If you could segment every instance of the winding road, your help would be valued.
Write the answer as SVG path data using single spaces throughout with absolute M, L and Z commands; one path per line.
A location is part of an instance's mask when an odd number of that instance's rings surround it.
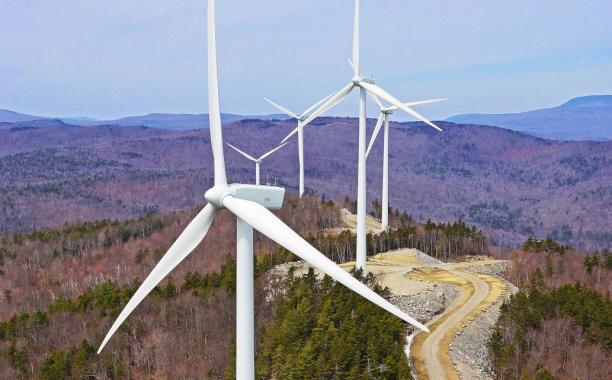
M 463 296 L 456 306 L 446 311 L 437 319 L 431 323 L 431 333 L 426 336 L 420 348 L 424 361 L 428 379 L 460 379 L 453 367 L 448 354 L 448 343 L 462 325 L 464 321 L 474 310 L 478 310 L 489 293 L 489 287 L 486 282 L 477 276 L 471 273 L 459 270 L 447 270 L 448 272 L 469 282 L 471 289 L 464 292 Z M 417 374 L 419 379 L 425 378 L 421 374 Z
M 374 274 L 382 284 L 390 289 L 393 294 L 401 296 L 410 296 L 429 289 L 434 283 L 449 284 L 457 287 L 462 292 L 454 304 L 427 324 L 430 330 L 429 334 L 417 333 L 413 336 L 409 352 L 413 367 L 414 374 L 418 380 L 451 380 L 460 379 L 458 369 L 454 366 L 450 356 L 450 348 L 451 342 L 464 326 L 506 294 L 507 285 L 497 277 L 478 274 L 469 270 L 477 266 L 494 264 L 501 261 L 489 259 L 456 263 L 442 263 L 414 249 L 403 249 L 376 255 L 368 260 L 367 270 Z M 356 217 L 347 210 L 342 210 L 342 216 L 345 226 L 329 231 L 335 233 L 347 229 L 354 231 L 356 227 Z M 368 215 L 367 230 L 376 233 L 380 232 L 380 222 Z M 354 268 L 354 262 L 339 264 L 347 270 Z M 464 373 L 462 377 L 473 379 L 473 375 Z

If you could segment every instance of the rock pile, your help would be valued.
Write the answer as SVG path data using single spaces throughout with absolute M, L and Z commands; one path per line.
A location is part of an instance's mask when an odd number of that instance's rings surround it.
M 411 295 L 393 296 L 391 302 L 405 312 L 421 322 L 428 322 L 435 316 L 441 313 L 446 309 L 452 306 L 456 301 L 459 295 L 459 291 L 455 286 L 443 284 L 433 284 L 431 287 L 424 291 Z
M 468 264 L 463 268 L 475 273 L 485 274 L 494 276 L 501 277 L 501 274 L 505 271 L 509 264 L 509 261 L 499 261 L 495 262 L 489 263 L 484 264 L 476 262 L 472 265 Z
M 409 249 L 411 255 L 414 255 L 419 261 L 421 263 L 425 265 L 433 265 L 442 264 L 442 261 L 441 261 L 430 256 L 416 249 Z
M 465 326 L 452 340 L 449 351 L 451 359 L 461 378 L 477 380 L 493 379 L 493 374 L 491 369 L 487 347 L 487 342 L 491 335 L 495 323 L 499 315 L 499 308 L 504 299 L 500 299 L 487 310 L 479 315 Z

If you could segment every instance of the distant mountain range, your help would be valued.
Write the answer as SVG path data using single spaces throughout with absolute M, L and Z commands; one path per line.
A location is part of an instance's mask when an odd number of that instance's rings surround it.
M 530 111 L 521 113 L 495 114 L 466 114 L 450 117 L 446 121 L 462 124 L 491 125 L 529 134 L 534 136 L 559 140 L 588 140 L 597 141 L 612 140 L 612 95 L 594 95 L 575 98 L 557 107 Z M 0 109 L 0 122 L 24 122 L 42 119 L 56 119 L 72 125 L 88 126 L 93 125 L 143 126 L 166 129 L 181 130 L 208 128 L 209 123 L 208 114 L 186 114 L 154 113 L 138 116 L 130 116 L 112 120 L 101 120 L 85 117 L 69 118 L 28 115 Z M 221 121 L 225 124 L 248 119 L 269 120 L 288 120 L 287 116 L 283 114 L 253 115 L 243 115 L 223 113 Z
M 545 138 L 561 140 L 592 140 L 599 141 L 612 139 L 612 95 L 594 95 L 575 98 L 557 107 L 542 109 L 519 113 L 497 114 L 467 114 L 450 117 L 447 121 L 464 124 L 491 125 L 518 131 Z
M 111 120 L 101 120 L 85 117 L 68 118 L 58 117 L 49 117 L 23 114 L 7 110 L 0 109 L 0 122 L 6 122 L 10 123 L 49 119 L 55 119 L 73 125 L 87 126 L 96 125 L 142 126 L 157 128 L 182 130 L 208 128 L 209 124 L 208 114 L 187 114 L 155 113 L 139 116 L 132 116 Z M 224 113 L 221 115 L 223 124 L 247 119 L 270 120 L 285 120 L 289 118 L 283 114 L 253 115 L 241 115 Z
M 532 234 L 540 239 L 549 235 L 568 244 L 587 249 L 612 248 L 612 186 L 612 141 L 552 141 L 496 127 L 439 122 L 445 133 L 438 133 L 420 123 L 390 123 L 390 204 L 408 212 L 417 220 L 453 221 L 460 218 L 483 229 L 497 244 L 519 244 Z M 37 120 L 28 122 L 0 123 L 0 232 L 25 231 L 44 226 L 60 226 L 66 221 L 135 217 L 151 211 L 180 209 L 204 202 L 203 192 L 212 185 L 212 157 L 208 130 L 175 130 L 137 126 L 98 125 L 94 126 L 75 126 L 56 120 Z M 356 195 L 357 149 L 357 121 L 353 118 L 318 118 L 305 132 L 306 192 L 333 198 Z M 250 119 L 225 124 L 224 139 L 255 155 L 265 152 L 279 142 L 296 124 L 292 121 L 266 121 Z M 277 182 L 295 194 L 298 183 L 297 139 L 291 139 L 291 144 L 268 158 L 262 165 L 262 178 Z M 230 181 L 253 183 L 254 163 L 227 149 L 225 159 Z M 380 197 L 382 142 L 377 141 L 368 160 L 368 202 Z M 368 136 L 372 131 L 376 120 L 368 120 Z
M 32 121 L 38 119 L 44 119 L 47 117 L 43 117 L 23 114 L 8 110 L 0 109 L 0 122 L 6 122 L 10 123 L 19 122 Z

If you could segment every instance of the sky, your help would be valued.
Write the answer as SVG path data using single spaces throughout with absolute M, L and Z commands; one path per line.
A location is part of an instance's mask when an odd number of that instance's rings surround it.
M 408 101 L 448 96 L 449 101 L 419 107 L 423 114 L 437 120 L 456 114 L 478 112 L 492 113 L 511 112 L 554 106 L 579 95 L 612 94 L 612 0 L 590 1 L 476 0 L 454 1 L 362 0 L 361 34 L 362 72 L 373 75 L 377 83 L 400 99 Z M 125 0 L 0 0 L 0 108 L 36 115 L 109 119 L 154 112 L 207 113 L 206 68 L 206 0 Z M 262 98 L 267 96 L 298 113 L 322 97 L 343 87 L 353 76 L 346 59 L 351 55 L 353 0 L 218 0 L 216 8 L 221 104 L 222 112 L 245 114 L 276 113 Z M 356 93 L 331 112 L 335 115 L 356 115 L 358 105 Z M 374 106 L 369 106 L 369 114 L 375 115 Z

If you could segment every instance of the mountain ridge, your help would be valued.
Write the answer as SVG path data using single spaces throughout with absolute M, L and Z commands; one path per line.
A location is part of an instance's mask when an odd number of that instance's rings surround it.
M 200 114 L 178 113 L 151 113 L 144 115 L 127 116 L 116 119 L 110 119 L 106 120 L 87 117 L 54 117 L 31 115 L 4 109 L 0 109 L 0 123 L 7 123 L 28 122 L 38 120 L 59 120 L 68 124 L 80 126 L 105 125 L 136 126 L 143 126 L 167 129 L 177 129 L 182 130 L 208 128 L 209 124 L 209 117 L 207 113 Z M 247 119 L 274 120 L 274 119 L 283 120 L 289 119 L 286 115 L 282 114 L 248 115 L 242 115 L 227 113 L 222 113 L 221 117 L 224 124 Z
M 450 122 L 466 124 L 491 125 L 514 130 L 540 137 L 552 139 L 577 141 L 582 140 L 603 141 L 612 139 L 612 95 L 590 95 L 571 99 L 559 106 L 514 113 L 490 114 L 483 114 L 475 113 L 456 115 L 446 119 Z
M 470 113 L 457 115 L 447 118 L 446 121 L 461 124 L 488 125 L 509 129 L 548 139 L 576 141 L 601 141 L 612 140 L 612 95 L 590 95 L 571 99 L 558 106 L 533 110 L 524 112 L 493 114 Z M 26 122 L 41 119 L 57 119 L 69 124 L 84 126 L 99 125 L 144 126 L 158 128 L 183 130 L 208 128 L 208 114 L 170 113 L 153 113 L 122 117 L 117 119 L 101 120 L 85 117 L 53 117 L 29 115 L 7 110 L 0 109 L 0 122 Z M 252 119 L 269 120 L 286 120 L 290 118 L 283 114 L 251 115 L 243 115 L 228 113 L 222 113 L 222 122 L 226 124 L 242 120 Z

